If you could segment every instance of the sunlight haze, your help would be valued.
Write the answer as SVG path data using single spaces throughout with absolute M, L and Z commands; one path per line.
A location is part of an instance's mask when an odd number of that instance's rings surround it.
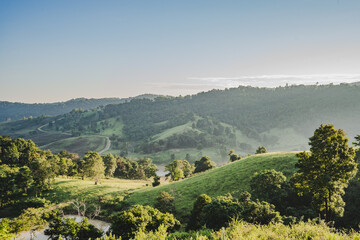
M 360 2 L 355 0 L 283 1 L 278 0 L 270 1 L 261 0 L 245 1 L 159 1 L 23 1 L 15 0 L 0 2 L 0 101 L 35 102 L 48 102 L 63 101 L 79 97 L 95 98 L 112 97 L 129 97 L 147 93 L 170 95 L 186 95 L 217 88 L 221 89 L 243 85 L 266 87 L 284 86 L 286 84 L 302 84 L 354 82 L 360 81 L 360 27 Z

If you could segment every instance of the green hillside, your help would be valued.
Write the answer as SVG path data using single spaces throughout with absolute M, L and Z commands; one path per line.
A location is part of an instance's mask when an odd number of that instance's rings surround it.
M 96 151 L 98 152 L 102 150 L 106 145 L 106 139 L 101 136 L 97 136 L 93 135 L 95 136 L 88 136 L 72 137 L 61 140 L 42 146 L 40 148 L 46 150 L 50 148 L 53 153 L 57 153 L 65 149 L 71 152 L 77 153 L 81 156 L 83 156 L 86 152 L 91 151 Z
M 59 139 L 66 143 L 68 137 L 87 137 L 100 136 L 109 137 L 111 144 L 109 150 L 105 152 L 134 158 L 151 157 L 156 164 L 167 164 L 173 157 L 183 159 L 188 153 L 192 162 L 198 160 L 201 155 L 209 155 L 216 163 L 222 163 L 227 160 L 227 153 L 232 149 L 244 156 L 250 153 L 254 153 L 257 147 L 264 146 L 271 152 L 284 151 L 299 151 L 308 149 L 308 139 L 320 124 L 332 124 L 337 128 L 344 129 L 348 135 L 349 141 L 353 142 L 355 136 L 360 133 L 360 125 L 356 123 L 360 117 L 360 86 L 347 84 L 335 85 L 330 84 L 307 86 L 302 85 L 273 88 L 240 87 L 223 90 L 214 90 L 183 97 L 166 97 L 138 98 L 119 104 L 110 104 L 100 109 L 85 110 L 77 109 L 65 114 L 50 118 L 42 117 L 0 124 L 0 135 L 8 135 L 12 137 L 21 137 L 34 140 L 39 146 L 48 146 L 50 150 L 57 151 L 56 143 Z M 65 150 L 74 151 L 70 144 L 64 144 Z M 86 141 L 82 141 L 83 145 L 79 149 L 87 148 Z M 37 129 L 44 125 L 41 132 Z
M 295 165 L 297 159 L 294 152 L 288 152 L 286 153 L 271 153 L 251 156 L 236 162 L 230 163 L 221 167 L 216 168 L 181 181 L 175 182 L 154 188 L 148 188 L 139 190 L 133 193 L 125 202 L 131 205 L 135 204 L 150 205 L 154 205 L 156 198 L 164 191 L 172 193 L 175 197 L 175 201 L 176 211 L 180 214 L 179 218 L 189 214 L 195 200 L 199 195 L 204 193 L 213 197 L 230 193 L 235 195 L 243 191 L 249 190 L 249 182 L 254 173 L 266 169 L 273 169 L 283 172 L 285 176 L 290 177 L 295 171 Z

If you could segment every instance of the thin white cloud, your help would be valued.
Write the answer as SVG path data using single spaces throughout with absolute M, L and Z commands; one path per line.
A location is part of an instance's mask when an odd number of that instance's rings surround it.
M 201 83 L 205 86 L 211 85 L 215 87 L 223 88 L 236 87 L 240 85 L 248 86 L 261 87 L 274 87 L 296 84 L 296 85 L 303 84 L 307 85 L 314 84 L 325 84 L 334 83 L 332 84 L 348 83 L 360 81 L 360 74 L 318 74 L 314 75 L 265 75 L 251 76 L 229 77 L 193 77 L 187 78 L 197 84 Z

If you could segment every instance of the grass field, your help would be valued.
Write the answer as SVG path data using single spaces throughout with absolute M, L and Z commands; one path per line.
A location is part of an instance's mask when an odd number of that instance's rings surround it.
M 48 144 L 41 147 L 43 149 L 48 149 L 55 153 L 59 152 L 63 150 L 66 150 L 70 152 L 77 153 L 81 156 L 85 154 L 86 152 L 91 151 L 98 151 L 102 150 L 105 146 L 106 144 L 106 140 L 104 137 L 100 136 L 93 135 L 91 136 L 87 136 L 73 137 L 65 139 Z
M 109 137 L 114 134 L 115 135 L 118 137 L 122 137 L 123 136 L 123 132 L 122 131 L 124 126 L 122 122 L 119 118 L 115 117 L 105 120 L 97 122 L 100 127 L 98 127 L 98 130 L 100 130 L 99 134 L 102 135 L 109 136 Z M 110 126 L 110 127 L 104 129 L 103 130 L 101 126 L 103 121 L 107 121 Z
M 120 195 L 126 191 L 130 192 L 140 188 L 144 188 L 148 183 L 151 187 L 151 182 L 143 180 L 128 180 L 112 178 L 110 179 L 102 179 L 100 184 L 95 185 L 93 180 L 88 179 L 84 180 L 78 179 L 56 178 L 54 189 L 47 194 L 46 198 L 53 202 L 58 203 L 65 202 L 74 199 L 96 200 L 99 196 L 112 195 Z
M 157 141 L 158 140 L 165 139 L 169 137 L 174 134 L 180 134 L 189 130 L 194 131 L 199 131 L 197 130 L 192 128 L 192 123 L 194 122 L 189 122 L 183 125 L 178 126 L 171 128 L 168 129 L 160 133 L 153 136 L 153 139 Z
M 274 169 L 278 171 L 282 171 L 288 178 L 296 171 L 295 166 L 297 159 L 294 152 L 288 153 L 271 153 L 252 156 L 236 162 L 232 163 L 226 165 L 192 177 L 187 179 L 154 188 L 141 189 L 133 193 L 126 201 L 126 203 L 131 204 L 154 205 L 156 198 L 164 191 L 172 193 L 175 198 L 175 206 L 180 218 L 181 218 L 190 213 L 195 200 L 199 195 L 204 193 L 213 197 L 216 196 L 231 193 L 235 195 L 241 192 L 249 189 L 250 179 L 255 172 L 267 169 Z

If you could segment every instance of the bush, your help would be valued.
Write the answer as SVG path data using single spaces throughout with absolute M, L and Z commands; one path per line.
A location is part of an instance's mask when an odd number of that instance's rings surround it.
M 155 187 L 159 185 L 160 185 L 160 177 L 159 176 L 155 176 L 153 180 L 152 186 Z
M 134 237 L 136 232 L 142 231 L 143 232 L 156 231 L 161 225 L 165 226 L 168 232 L 172 232 L 180 227 L 180 223 L 172 214 L 168 213 L 163 213 L 158 210 L 149 206 L 135 205 L 127 211 L 123 211 L 112 216 L 111 219 L 112 224 L 110 230 L 116 235 L 122 237 L 122 239 L 129 239 Z
M 200 159 L 200 160 L 195 162 L 195 168 L 194 173 L 202 172 L 210 169 L 215 168 L 216 164 L 212 161 L 211 160 L 209 157 L 205 156 Z
M 187 230 L 196 230 L 200 228 L 201 226 L 201 222 L 200 224 L 203 207 L 212 202 L 211 198 L 207 195 L 205 194 L 201 194 L 196 200 L 193 207 L 187 227 Z
M 175 208 L 174 197 L 170 194 L 167 192 L 161 192 L 160 196 L 158 198 L 157 196 L 155 207 L 156 208 L 160 211 L 163 212 L 175 213 Z
M 267 153 L 267 149 L 263 146 L 259 146 L 256 151 L 255 154 L 258 154 Z

